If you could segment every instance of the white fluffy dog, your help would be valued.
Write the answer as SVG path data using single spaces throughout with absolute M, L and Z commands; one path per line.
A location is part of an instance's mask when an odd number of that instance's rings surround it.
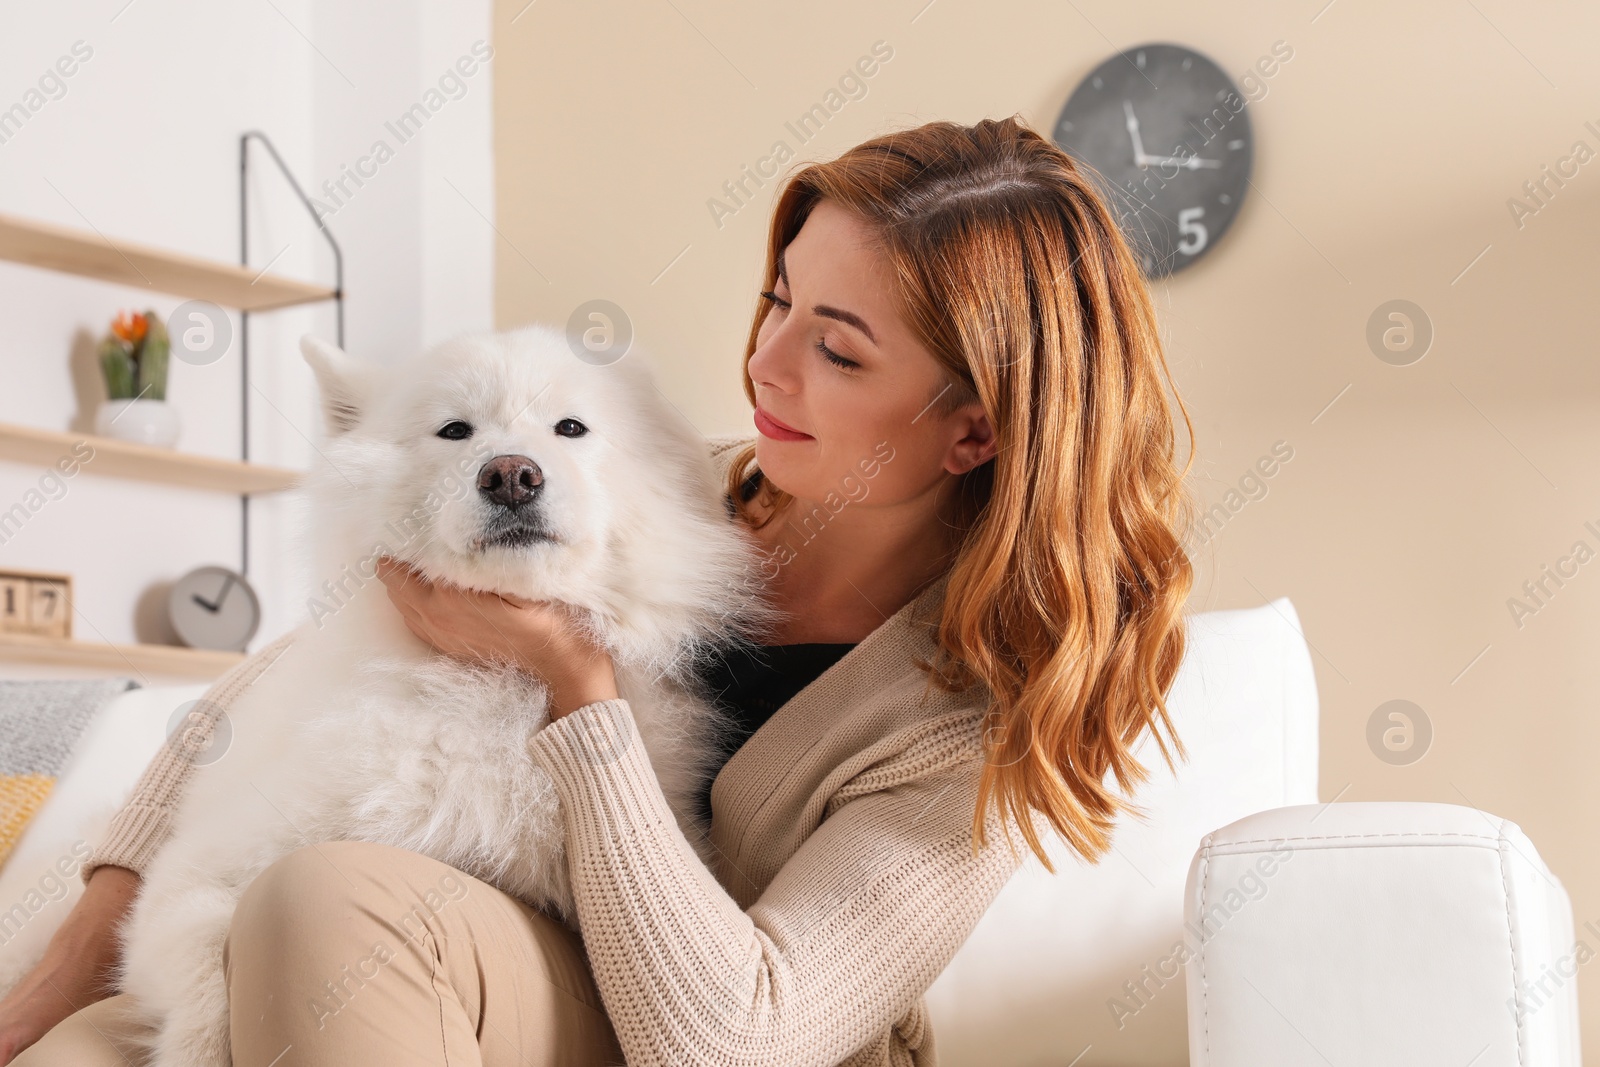
M 319 383 L 327 429 L 323 463 L 307 483 L 314 573 L 325 581 L 289 649 L 227 711 L 231 738 L 221 756 L 197 765 L 184 793 L 171 837 L 152 861 L 124 930 L 120 985 L 157 1024 L 155 1067 L 210 1067 L 231 1062 L 221 950 L 239 895 L 265 866 L 296 847 L 332 839 L 368 839 L 424 853 L 569 919 L 573 908 L 554 784 L 527 756 L 527 741 L 549 722 L 543 684 L 508 665 L 484 667 L 441 654 L 411 634 L 371 568 L 380 553 L 402 558 L 431 579 L 570 605 L 576 619 L 609 649 L 654 770 L 689 839 L 704 848 L 692 800 L 704 781 L 708 734 L 721 721 L 697 693 L 690 667 L 718 641 L 756 637 L 774 617 L 759 592 L 754 542 L 728 519 L 705 440 L 671 408 L 636 355 L 604 366 L 577 357 L 558 328 L 537 326 L 454 339 L 396 369 L 379 369 L 309 337 L 301 345 Z

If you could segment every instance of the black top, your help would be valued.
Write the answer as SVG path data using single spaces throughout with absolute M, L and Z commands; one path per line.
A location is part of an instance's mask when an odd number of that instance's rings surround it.
M 718 738 L 713 775 L 773 714 L 854 647 L 855 643 L 803 643 L 783 645 L 758 645 L 742 643 L 726 648 L 702 667 L 698 674 L 705 683 L 708 697 L 728 714 L 730 728 Z M 699 810 L 707 825 L 710 821 L 710 789 L 712 778 L 708 778 L 700 795 Z
M 727 714 L 730 728 L 720 732 L 714 743 L 718 748 L 713 767 L 699 797 L 700 816 L 710 824 L 710 784 L 721 767 L 774 713 L 851 650 L 856 643 L 802 643 L 782 645 L 762 645 L 740 642 L 722 648 L 697 671 L 711 700 Z M 748 501 L 756 489 L 762 473 L 757 469 L 741 485 L 741 496 Z M 735 512 L 731 496 L 724 497 L 731 518 Z

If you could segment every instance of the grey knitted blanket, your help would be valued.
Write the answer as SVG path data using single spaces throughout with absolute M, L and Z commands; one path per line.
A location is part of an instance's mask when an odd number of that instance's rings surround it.
M 111 698 L 139 685 L 131 678 L 69 680 L 0 680 L 0 867 L 5 862 L 50 793 L 92 716 Z

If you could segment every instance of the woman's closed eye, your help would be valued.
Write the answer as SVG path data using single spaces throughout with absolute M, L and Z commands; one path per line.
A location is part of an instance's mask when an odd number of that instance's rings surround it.
M 822 355 L 841 369 L 852 370 L 859 368 L 859 364 L 840 355 L 829 348 L 823 338 L 819 337 L 815 343 L 815 347 Z M 788 310 L 791 306 L 789 302 L 778 296 L 773 290 L 763 291 L 759 294 L 782 310 Z

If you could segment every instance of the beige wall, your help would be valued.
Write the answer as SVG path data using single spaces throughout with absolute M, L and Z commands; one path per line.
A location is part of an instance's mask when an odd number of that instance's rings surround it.
M 1046 132 L 1076 81 L 1114 49 L 1164 39 L 1196 46 L 1237 76 L 1281 39 L 1295 51 L 1251 109 L 1258 144 L 1254 189 L 1232 230 L 1204 262 L 1156 287 L 1179 387 L 1197 423 L 1196 495 L 1214 503 L 1280 440 L 1295 454 L 1205 547 L 1197 611 L 1292 597 L 1314 650 L 1322 704 L 1321 798 L 1428 800 L 1473 805 L 1521 824 L 1571 893 L 1582 939 L 1600 949 L 1584 920 L 1600 921 L 1600 860 L 1596 854 L 1600 557 L 1586 565 L 1518 628 L 1506 602 L 1581 541 L 1600 554 L 1600 484 L 1600 364 L 1591 309 L 1600 261 L 1600 158 L 1588 164 L 1519 230 L 1506 202 L 1581 139 L 1600 151 L 1600 65 L 1593 61 L 1600 11 L 1575 2 L 1517 7 L 1505 0 L 1397 5 L 1155 2 L 987 3 L 953 0 L 748 7 L 710 4 L 505 3 L 496 12 L 497 322 L 562 321 L 580 301 L 603 296 L 623 306 L 663 368 L 665 391 L 705 433 L 750 429 L 735 367 L 755 298 L 772 185 L 718 228 L 706 202 L 783 138 L 805 158 L 826 158 L 877 132 L 939 118 L 966 122 L 1018 112 Z M 1437 330 L 1431 352 L 1410 368 L 1380 363 L 1364 343 L 1366 318 L 1382 301 L 1403 297 L 1423 306 Z M 1415 701 L 1434 724 L 1432 749 L 1409 767 L 1382 763 L 1367 746 L 1366 723 L 1377 706 L 1395 697 Z M 814 140 L 800 146 L 783 123 L 817 102 L 880 39 L 894 55 Z M 1591 1063 L 1600 1063 L 1600 971 L 1579 971 Z

